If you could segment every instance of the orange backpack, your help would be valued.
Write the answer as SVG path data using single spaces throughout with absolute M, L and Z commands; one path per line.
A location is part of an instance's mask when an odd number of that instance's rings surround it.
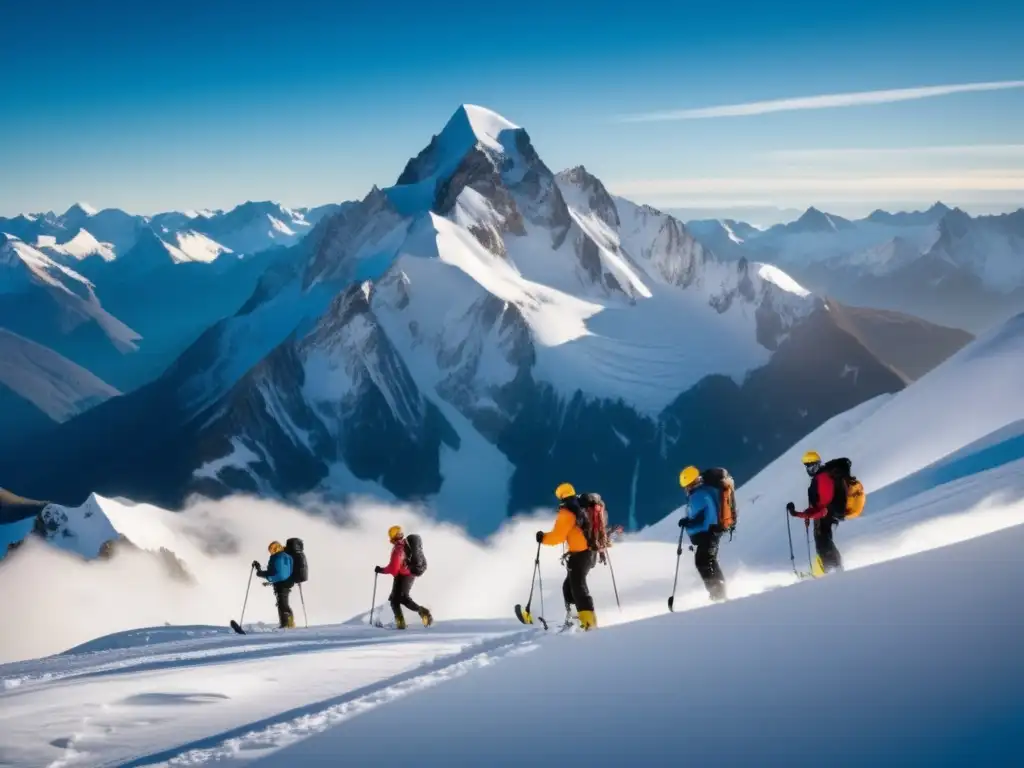
M 719 491 L 719 526 L 725 531 L 733 532 L 736 526 L 737 516 L 735 501 L 735 487 L 734 480 L 725 468 L 710 468 L 701 473 L 702 483 Z

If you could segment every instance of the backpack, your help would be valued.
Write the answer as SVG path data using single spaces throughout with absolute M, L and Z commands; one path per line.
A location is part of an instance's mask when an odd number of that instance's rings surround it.
M 291 538 L 286 540 L 285 551 L 293 558 L 293 568 L 290 580 L 293 584 L 300 584 L 308 581 L 308 562 L 304 552 L 304 545 L 302 540 L 298 538 Z
M 607 549 L 609 545 L 607 525 L 607 512 L 603 500 L 598 493 L 584 493 L 578 497 L 578 503 L 574 510 L 577 520 L 577 525 L 583 533 L 588 543 L 588 549 L 598 551 Z M 598 510 L 598 504 L 605 509 Z
M 833 502 L 828 509 L 837 520 L 848 520 L 856 518 L 862 514 L 866 501 L 866 492 L 861 482 L 851 474 L 852 462 L 847 458 L 836 458 L 822 465 L 822 471 L 828 472 L 835 482 L 835 493 Z
M 714 488 L 719 491 L 719 527 L 724 531 L 734 532 L 737 520 L 737 512 L 735 502 L 735 487 L 734 480 L 725 468 L 708 468 L 701 473 L 701 478 L 704 485 Z
M 422 576 L 427 568 L 427 562 L 423 550 L 422 541 L 420 536 L 416 534 L 411 534 L 405 538 L 405 552 L 406 564 L 411 574 L 417 577 Z

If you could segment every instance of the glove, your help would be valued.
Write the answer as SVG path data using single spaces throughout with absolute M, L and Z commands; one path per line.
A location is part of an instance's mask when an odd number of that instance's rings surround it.
M 254 560 L 251 567 L 254 569 L 259 569 L 260 565 L 258 560 Z
M 599 552 L 599 560 L 601 564 L 606 565 L 607 565 L 607 557 L 606 552 L 603 551 Z
M 791 516 L 795 516 L 796 510 L 795 506 L 793 502 L 789 502 L 786 507 L 787 511 Z
M 384 569 L 380 566 L 375 566 L 375 570 L 374 568 L 376 574 L 380 574 L 384 572 Z
M 264 587 L 271 586 L 271 582 L 267 581 L 264 581 L 262 585 L 263 585 Z
M 543 537 L 544 539 L 545 533 L 542 531 L 537 531 L 536 536 L 536 542 L 539 544 L 543 542 Z
M 679 520 L 678 524 L 680 528 L 684 528 L 690 523 L 690 519 L 688 517 L 684 517 Z

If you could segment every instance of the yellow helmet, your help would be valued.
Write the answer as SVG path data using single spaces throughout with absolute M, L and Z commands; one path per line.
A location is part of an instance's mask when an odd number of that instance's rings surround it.
M 284 548 L 281 543 L 275 540 L 271 542 L 268 546 L 268 550 L 271 555 L 275 554 L 284 550 Z
M 402 536 L 402 530 L 400 526 L 395 525 L 388 528 L 388 535 L 389 541 L 394 542 L 398 538 Z
M 555 493 L 556 498 L 561 501 L 577 495 L 575 489 L 570 483 L 562 483 L 556 488 Z
M 821 464 L 821 457 L 817 452 L 813 451 L 808 451 L 803 455 L 802 460 L 803 465 Z
M 681 471 L 679 478 L 679 480 L 681 487 L 686 488 L 694 484 L 700 477 L 700 471 L 694 466 L 688 466 Z

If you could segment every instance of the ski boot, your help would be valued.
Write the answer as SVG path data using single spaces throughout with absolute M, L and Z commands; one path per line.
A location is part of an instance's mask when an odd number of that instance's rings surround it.
M 426 607 L 421 607 L 418 612 L 424 626 L 425 627 L 430 627 L 433 623 L 433 618 L 431 612 Z
M 594 611 L 580 611 L 578 612 L 581 628 L 585 631 L 589 631 L 597 628 L 597 623 L 596 616 Z
M 395 629 L 400 630 L 406 630 L 407 626 L 404 616 L 395 616 Z

